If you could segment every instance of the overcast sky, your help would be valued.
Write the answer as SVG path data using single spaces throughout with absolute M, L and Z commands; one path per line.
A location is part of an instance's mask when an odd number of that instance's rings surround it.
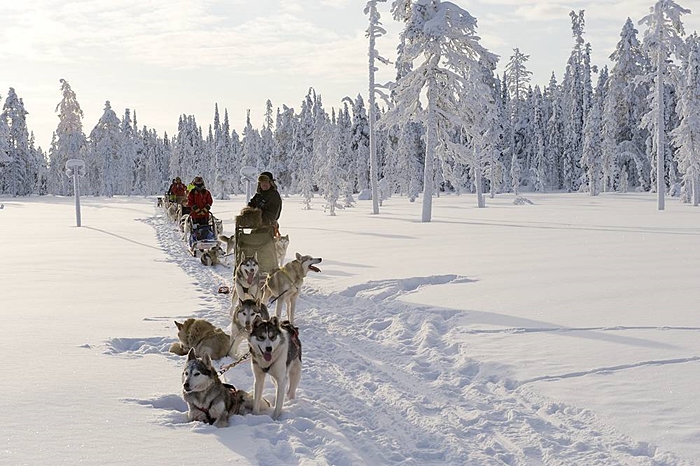
M 270 98 L 275 108 L 284 104 L 297 109 L 310 86 L 323 96 L 325 108 L 337 107 L 345 96 L 367 95 L 367 40 L 364 36 L 368 18 L 362 13 L 367 0 L 125 0 L 0 0 L 0 93 L 3 103 L 9 87 L 14 87 L 28 111 L 28 126 L 36 134 L 37 144 L 47 150 L 58 119 L 54 109 L 61 99 L 59 78 L 69 81 L 84 112 L 84 130 L 87 135 L 101 116 L 107 99 L 121 118 L 125 108 L 136 109 L 138 124 L 174 135 L 179 114 L 194 114 L 205 132 L 213 120 L 214 103 L 228 109 L 232 126 L 240 133 L 245 122 L 246 109 L 250 109 L 253 125 L 260 128 L 266 100 Z M 532 84 L 546 84 L 553 70 L 560 81 L 573 43 L 569 11 L 585 9 L 586 39 L 592 44 L 593 64 L 606 65 L 628 16 L 637 24 L 653 4 L 653 0 L 604 0 L 582 1 L 548 0 L 499 0 L 477 1 L 453 0 L 477 18 L 483 46 L 500 55 L 499 72 L 516 47 L 530 56 L 528 67 L 533 73 Z M 380 4 L 382 20 L 389 33 L 378 41 L 379 53 L 393 60 L 400 26 L 390 17 L 390 1 Z M 700 29 L 700 0 L 677 0 L 680 5 L 695 12 L 683 18 L 687 34 Z M 377 79 L 384 82 L 393 78 L 393 69 L 384 67 Z M 644 27 L 637 25 L 641 39 Z

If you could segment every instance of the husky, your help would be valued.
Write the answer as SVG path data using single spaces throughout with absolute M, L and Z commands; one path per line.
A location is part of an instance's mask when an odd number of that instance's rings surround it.
M 221 258 L 224 256 L 224 252 L 222 248 L 218 245 L 217 245 L 201 253 L 200 260 L 204 266 L 211 266 L 219 264 L 222 264 Z
M 213 359 L 219 359 L 227 355 L 231 346 L 231 342 L 230 338 L 224 331 L 205 320 L 190 318 L 183 323 L 175 321 L 178 331 L 178 337 L 180 341 L 172 344 L 170 348 L 170 352 L 180 355 L 188 354 L 191 349 L 195 349 L 198 354 L 208 356 Z
M 244 257 L 237 266 L 233 278 L 233 284 L 235 292 L 232 298 L 232 309 L 238 300 L 245 300 L 248 295 L 254 300 L 259 300 L 262 296 L 260 273 L 259 264 L 256 255 Z
M 225 252 L 226 256 L 229 256 L 235 249 L 235 236 L 218 235 L 218 239 L 225 244 Z
M 205 354 L 203 358 L 197 357 L 196 349 L 192 348 L 187 354 L 187 361 L 182 373 L 183 398 L 188 405 L 188 420 L 206 422 L 217 427 L 227 427 L 230 415 L 239 414 L 247 414 L 252 412 L 252 398 L 249 393 L 242 390 L 237 390 L 233 385 L 225 384 L 221 381 L 209 355 Z
M 284 235 L 275 238 L 275 248 L 277 259 L 278 267 L 282 267 L 284 262 L 289 244 L 289 235 Z
M 301 362 L 302 352 L 301 343 L 298 336 L 298 329 L 286 321 L 281 323 L 277 317 L 273 317 L 269 320 L 256 319 L 253 325 L 249 341 L 252 368 L 254 379 L 253 414 L 259 414 L 262 401 L 262 396 L 266 374 L 270 375 L 276 387 L 276 395 L 273 416 L 274 421 L 280 418 L 285 392 L 289 400 L 294 399 L 301 375 Z
M 281 268 L 273 270 L 268 276 L 263 286 L 263 302 L 267 302 L 272 296 L 277 301 L 275 314 L 279 318 L 281 317 L 282 303 L 286 303 L 286 310 L 288 319 L 293 326 L 294 318 L 295 305 L 305 278 L 309 270 L 316 272 L 321 272 L 315 265 L 322 262 L 322 258 L 315 258 L 309 255 L 301 255 L 296 252 L 296 259 L 287 263 Z
M 267 307 L 258 300 L 247 299 L 245 300 L 239 300 L 232 315 L 231 338 L 233 342 L 229 354 L 232 358 L 235 358 L 237 349 L 243 340 L 249 340 L 253 324 L 256 319 L 269 320 L 269 313 Z

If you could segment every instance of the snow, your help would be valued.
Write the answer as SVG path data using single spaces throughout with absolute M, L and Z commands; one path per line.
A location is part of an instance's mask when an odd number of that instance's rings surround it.
M 198 316 L 228 329 L 229 296 L 216 293 L 220 284 L 230 284 L 231 270 L 221 266 L 207 268 L 187 254 L 178 232 L 151 198 L 81 198 L 83 227 L 77 228 L 72 197 L 1 198 L 0 223 L 7 236 L 0 247 L 4 338 L 0 346 L 11 361 L 5 367 L 0 402 L 0 465 L 102 464 L 399 465 L 470 464 L 682 465 L 700 463 L 699 338 L 700 215 L 698 209 L 669 198 L 665 212 L 655 210 L 655 194 L 527 194 L 533 205 L 514 205 L 512 195 L 500 195 L 479 210 L 472 195 L 435 197 L 432 223 L 420 222 L 420 204 L 395 197 L 384 201 L 379 215 L 372 215 L 371 201 L 363 201 L 333 217 L 324 213 L 319 198 L 308 211 L 300 197 L 285 198 L 281 230 L 291 238 L 288 260 L 297 252 L 323 257 L 321 272 L 307 277 L 296 312 L 304 354 L 304 368 L 296 401 L 286 401 L 279 422 L 266 415 L 233 416 L 228 429 L 188 422 L 179 382 L 184 358 L 167 352 L 176 335 L 173 321 Z M 230 201 L 215 201 L 213 209 L 229 234 L 245 199 L 234 196 Z M 240 388 L 252 389 L 252 371 L 246 362 L 226 372 L 224 379 Z M 273 400 L 273 385 L 268 379 L 264 396 Z

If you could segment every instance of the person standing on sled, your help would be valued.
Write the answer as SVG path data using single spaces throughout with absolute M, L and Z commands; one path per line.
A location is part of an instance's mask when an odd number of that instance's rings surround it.
M 213 203 L 213 200 L 210 192 L 205 188 L 203 178 L 200 176 L 196 176 L 191 183 L 195 186 L 189 193 L 187 199 L 188 200 L 187 204 L 190 209 L 190 216 L 195 224 L 208 225 L 210 208 Z
M 280 216 L 282 207 L 282 200 L 275 184 L 272 173 L 268 172 L 263 172 L 259 175 L 256 193 L 251 199 L 248 204 L 249 207 L 257 208 L 261 210 L 263 223 L 273 227 L 274 232 L 274 236 L 279 236 L 279 227 L 278 220 Z
M 187 194 L 186 187 L 181 181 L 181 177 L 176 177 L 170 187 L 168 191 L 169 197 L 170 195 L 170 200 L 176 202 L 180 204 L 187 200 Z

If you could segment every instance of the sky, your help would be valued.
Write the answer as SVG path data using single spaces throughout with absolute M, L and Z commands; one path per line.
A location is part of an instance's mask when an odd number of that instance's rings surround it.
M 228 331 L 230 296 L 216 293 L 220 285 L 231 285 L 232 270 L 224 266 L 205 267 L 187 252 L 180 232 L 151 197 L 81 198 L 82 227 L 76 227 L 73 197 L 0 198 L 0 225 L 10 225 L 16 236 L 0 243 L 3 335 L 0 348 L 7 357 L 0 397 L 0 465 L 190 465 L 194 464 L 383 466 L 490 465 L 682 466 L 700 464 L 700 405 L 698 398 L 700 350 L 697 278 L 700 274 L 699 209 L 670 198 L 665 211 L 658 212 L 654 193 L 525 194 L 533 204 L 515 205 L 513 195 L 499 195 L 480 210 L 473 195 L 434 197 L 432 223 L 420 222 L 421 204 L 397 196 L 384 201 L 377 216 L 368 200 L 329 216 L 319 198 L 305 211 L 301 197 L 285 197 L 280 226 L 290 239 L 287 261 L 297 252 L 323 258 L 319 272 L 306 277 L 295 312 L 302 348 L 302 376 L 295 401 L 285 401 L 280 419 L 274 422 L 269 414 L 232 416 L 226 429 L 188 421 L 180 380 L 185 358 L 168 352 L 177 335 L 174 321 L 200 317 Z M 215 202 L 211 211 L 224 222 L 225 233 L 233 234 L 234 217 L 246 203 L 241 195 Z M 254 387 L 249 361 L 228 370 L 222 378 L 244 391 Z M 263 396 L 273 401 L 273 384 L 267 379 Z M 233 361 L 227 356 L 217 361 L 217 367 Z
M 215 103 L 228 110 L 232 127 L 241 133 L 249 109 L 254 127 L 262 126 L 266 100 L 270 99 L 275 109 L 283 104 L 297 109 L 311 86 L 322 95 L 326 107 L 340 107 L 343 97 L 367 96 L 367 16 L 363 14 L 365 0 L 26 0 L 19 2 L 3 0 L 0 18 L 0 97 L 6 98 L 8 88 L 13 86 L 27 108 L 29 129 L 35 133 L 37 144 L 47 149 L 58 121 L 55 109 L 61 99 L 59 79 L 66 79 L 72 86 L 84 113 L 84 130 L 88 134 L 102 115 L 107 99 L 120 117 L 126 107 L 136 111 L 139 128 L 145 125 L 173 136 L 180 114 L 194 115 L 205 130 L 213 121 Z M 607 64 L 627 16 L 637 23 L 654 3 L 650 0 L 628 0 L 624 1 L 514 0 L 455 1 L 477 18 L 482 44 L 500 57 L 499 72 L 517 47 L 530 58 L 526 66 L 533 72 L 532 84 L 546 85 L 553 70 L 561 81 L 572 43 L 569 11 L 585 9 L 586 39 L 592 44 L 592 64 Z M 379 5 L 387 35 L 376 43 L 380 53 L 393 61 L 400 27 L 389 14 L 390 1 Z M 683 18 L 687 33 L 700 29 L 700 0 L 684 0 L 678 3 L 696 12 Z M 381 65 L 377 82 L 387 82 L 394 78 L 393 68 Z

